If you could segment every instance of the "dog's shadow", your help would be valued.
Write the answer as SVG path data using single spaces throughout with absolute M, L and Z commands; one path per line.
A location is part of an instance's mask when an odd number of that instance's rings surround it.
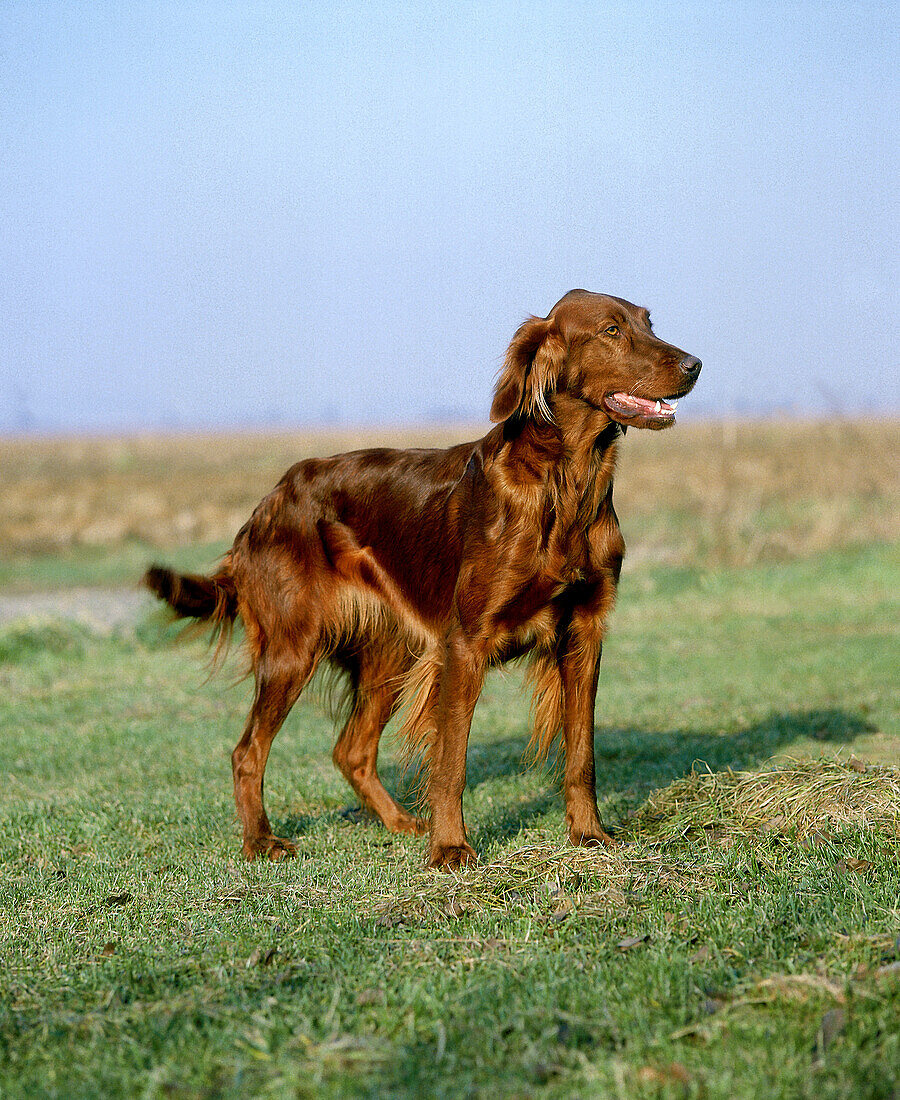
M 858 736 L 875 731 L 875 727 L 857 714 L 836 708 L 774 713 L 736 733 L 724 734 L 710 730 L 699 731 L 690 729 L 649 730 L 631 727 L 604 727 L 594 733 L 598 800 L 602 803 L 627 793 L 632 802 L 689 773 L 697 761 L 712 771 L 753 769 L 781 750 L 799 741 L 814 740 L 833 745 L 848 744 Z M 512 802 L 499 799 L 483 800 L 476 824 L 480 843 L 506 841 L 561 804 L 559 764 L 550 760 L 540 792 Z M 527 770 L 528 732 L 491 741 L 478 741 L 477 734 L 470 744 L 467 765 L 468 786 L 472 791 Z M 414 809 L 419 789 L 413 772 L 388 762 L 381 770 L 386 785 L 404 805 Z M 284 835 L 298 835 L 308 830 L 317 818 L 310 815 L 293 815 L 277 822 Z M 352 810 L 330 814 L 354 821 L 374 820 Z

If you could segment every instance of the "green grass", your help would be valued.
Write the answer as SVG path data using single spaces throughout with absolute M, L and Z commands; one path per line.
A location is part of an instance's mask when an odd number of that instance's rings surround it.
M 130 539 L 118 545 L 72 546 L 66 550 L 42 553 L 24 552 L 0 555 L 0 591 L 7 593 L 28 592 L 79 586 L 134 586 L 149 562 L 164 559 L 168 564 L 183 571 L 208 571 L 231 544 L 223 541 L 175 547 L 164 551 L 140 539 Z
M 251 687 L 225 672 L 204 683 L 205 650 L 148 621 L 136 632 L 103 638 L 67 624 L 18 623 L 0 630 L 0 1096 L 287 1097 L 369 1096 L 672 1097 L 892 1097 L 900 1085 L 900 907 L 900 843 L 888 820 L 863 793 L 896 773 L 840 769 L 846 783 L 859 782 L 861 814 L 798 829 L 775 813 L 762 824 L 740 816 L 727 770 L 760 771 L 787 757 L 900 764 L 900 721 L 896 701 L 898 594 L 896 553 L 877 547 L 738 571 L 645 570 L 625 574 L 600 677 L 596 739 L 601 810 L 627 843 L 610 856 L 565 848 L 561 800 L 548 771 L 520 769 L 529 722 L 519 671 L 491 676 L 476 714 L 465 811 L 482 868 L 457 878 L 422 871 L 423 844 L 342 815 L 351 795 L 331 766 L 332 725 L 313 702 L 298 704 L 272 750 L 266 793 L 273 824 L 299 840 L 299 859 L 274 865 L 241 862 L 227 759 L 245 717 Z M 404 787 L 391 746 L 386 744 L 385 781 Z

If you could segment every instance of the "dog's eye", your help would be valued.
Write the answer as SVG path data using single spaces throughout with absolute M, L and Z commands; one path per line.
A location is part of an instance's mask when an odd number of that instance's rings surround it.
M 610 325 L 604 330 L 605 334 L 612 336 L 618 336 L 620 331 L 618 325 Z

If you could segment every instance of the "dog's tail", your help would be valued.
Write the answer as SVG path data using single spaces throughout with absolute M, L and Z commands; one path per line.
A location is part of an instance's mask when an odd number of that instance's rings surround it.
M 218 571 L 210 577 L 193 574 L 181 574 L 164 566 L 152 565 L 143 576 L 143 585 L 170 606 L 176 618 L 192 618 L 201 623 L 211 623 L 213 631 L 213 640 L 217 639 L 217 656 L 226 649 L 234 622 L 238 614 L 237 591 L 230 569 L 229 555 L 226 555 Z

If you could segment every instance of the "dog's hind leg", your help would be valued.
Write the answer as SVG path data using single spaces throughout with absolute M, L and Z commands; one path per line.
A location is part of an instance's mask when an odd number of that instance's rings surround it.
M 256 672 L 257 682 L 256 693 L 244 734 L 232 754 L 235 802 L 243 830 L 243 853 L 249 860 L 262 855 L 274 859 L 295 854 L 295 847 L 290 841 L 274 836 L 263 804 L 263 783 L 265 768 L 271 745 L 292 706 L 309 680 L 317 664 L 315 646 L 309 643 L 299 652 L 295 649 L 274 654 L 271 648 L 260 659 Z
M 399 680 L 404 668 L 396 656 L 369 652 L 359 657 L 351 673 L 354 680 L 354 695 L 352 712 L 333 750 L 333 761 L 365 806 L 377 815 L 389 831 L 422 836 L 428 829 L 427 823 L 409 814 L 384 788 L 377 771 L 377 756 L 380 737 L 397 704 L 400 688 Z

